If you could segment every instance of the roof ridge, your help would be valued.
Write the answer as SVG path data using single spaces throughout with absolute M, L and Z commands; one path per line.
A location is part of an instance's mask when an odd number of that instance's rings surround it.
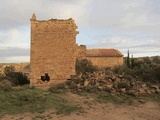
M 87 49 L 87 54 L 85 55 L 89 56 L 100 57 L 122 57 L 123 55 L 119 50 L 115 49 Z

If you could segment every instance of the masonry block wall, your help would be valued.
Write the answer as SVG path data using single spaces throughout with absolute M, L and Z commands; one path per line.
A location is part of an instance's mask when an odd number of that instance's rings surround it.
M 86 45 L 82 45 L 78 46 L 77 44 L 77 54 L 76 58 L 79 59 L 86 59 Z
M 92 57 L 88 56 L 87 58 L 86 56 L 86 59 L 91 61 L 93 64 L 93 65 L 97 66 L 101 68 L 106 67 L 111 67 L 112 68 L 117 65 L 117 66 L 122 65 L 123 65 L 123 57 Z
M 105 67 L 109 67 L 113 68 L 115 66 L 119 65 L 123 65 L 123 56 L 120 51 L 119 51 L 115 49 L 88 49 L 86 55 L 86 59 L 90 60 L 93 64 L 94 65 L 95 65 L 101 68 Z
M 77 27 L 73 19 L 62 20 L 52 19 L 44 21 L 36 20 L 36 17 L 34 13 L 31 19 L 31 41 L 30 62 L 30 76 L 31 84 L 35 85 L 39 84 L 43 76 L 47 73 L 49 77 L 50 78 L 49 83 L 56 83 L 65 80 L 67 80 L 70 76 L 75 74 L 75 70 L 76 52 L 77 45 L 76 44 L 76 35 L 79 33 L 76 31 Z

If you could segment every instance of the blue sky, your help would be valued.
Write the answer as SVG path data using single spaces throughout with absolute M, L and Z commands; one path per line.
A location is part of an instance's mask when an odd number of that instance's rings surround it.
M 120 50 L 125 57 L 127 54 L 127 50 L 129 49 L 131 54 L 136 57 L 145 56 L 155 56 L 160 55 L 160 4 L 160 0 L 2 0 L 0 6 L 0 63 L 15 62 L 29 62 L 30 58 L 30 19 L 33 13 L 36 13 L 37 19 L 40 20 L 47 20 L 52 18 L 59 19 L 64 19 L 73 18 L 77 24 L 79 33 L 77 37 L 77 43 L 87 45 L 87 48 L 114 48 Z

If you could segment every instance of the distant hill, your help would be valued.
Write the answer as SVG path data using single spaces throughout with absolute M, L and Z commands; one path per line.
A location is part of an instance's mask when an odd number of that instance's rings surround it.
M 153 63 L 160 64 L 160 56 L 152 56 L 150 57 L 140 57 L 134 58 L 135 61 L 139 61 L 147 63 Z M 124 57 L 124 63 L 126 61 L 126 57 Z
M 30 70 L 29 65 L 30 67 L 29 63 L 0 63 L 0 73 L 3 73 L 4 68 L 7 66 L 14 66 L 16 71 L 18 72 L 29 73 Z

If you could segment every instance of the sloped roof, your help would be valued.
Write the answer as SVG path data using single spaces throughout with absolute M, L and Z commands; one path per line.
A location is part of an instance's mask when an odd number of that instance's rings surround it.
M 115 49 L 87 49 L 87 51 L 86 56 L 89 57 L 122 57 L 123 56 L 121 52 Z

